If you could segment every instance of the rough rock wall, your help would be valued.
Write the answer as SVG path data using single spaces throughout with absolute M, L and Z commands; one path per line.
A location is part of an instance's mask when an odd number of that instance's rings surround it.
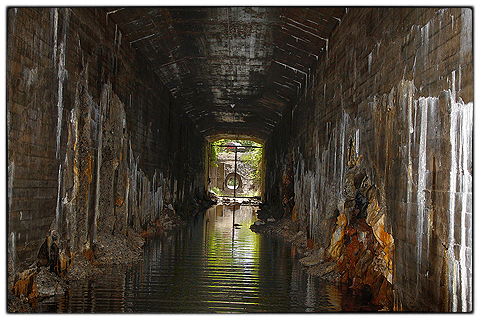
M 48 234 L 58 240 L 63 258 L 89 248 L 95 243 L 98 231 L 113 234 L 126 232 L 129 227 L 139 232 L 150 221 L 156 218 L 167 203 L 179 207 L 205 196 L 205 177 L 206 141 L 164 88 L 156 75 L 144 65 L 142 57 L 137 56 L 126 39 L 101 8 L 9 8 L 8 13 L 7 81 L 8 171 L 8 237 L 9 259 L 14 272 L 23 270 L 33 262 Z
M 349 231 L 358 221 L 355 215 L 365 206 L 364 218 L 375 237 L 370 237 L 381 250 L 377 250 L 377 260 L 383 263 L 383 268 L 376 268 L 393 287 L 394 310 L 472 311 L 472 137 L 473 93 L 472 27 L 472 10 L 468 8 L 351 8 L 332 34 L 324 54 L 309 73 L 309 86 L 303 97 L 266 143 L 266 199 L 279 203 L 286 192 L 279 182 L 287 172 L 289 159 L 293 158 L 294 206 L 290 213 L 307 231 L 312 245 L 326 249 L 326 255 L 343 252 L 348 256 L 350 242 L 359 239 L 362 230 Z M 360 272 L 345 279 L 351 283 L 361 280 Z M 347 266 L 356 266 L 352 258 Z M 341 241 L 348 235 L 348 243 Z

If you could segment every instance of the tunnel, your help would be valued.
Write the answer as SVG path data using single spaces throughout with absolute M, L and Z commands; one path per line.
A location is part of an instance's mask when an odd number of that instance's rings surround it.
M 292 232 L 303 239 L 306 252 L 319 257 L 337 283 L 368 294 L 384 310 L 402 312 L 473 312 L 473 37 L 473 7 L 274 7 L 209 7 L 171 6 L 167 7 L 7 7 L 6 86 L 6 210 L 7 285 L 9 294 L 31 302 L 40 297 L 40 267 L 61 278 L 75 270 L 85 273 L 84 265 L 105 262 L 107 254 L 121 261 L 120 249 L 139 253 L 143 237 L 168 216 L 171 224 L 181 225 L 211 205 L 208 170 L 211 144 L 220 139 L 252 140 L 263 146 L 261 200 L 257 227 L 282 223 L 296 227 Z

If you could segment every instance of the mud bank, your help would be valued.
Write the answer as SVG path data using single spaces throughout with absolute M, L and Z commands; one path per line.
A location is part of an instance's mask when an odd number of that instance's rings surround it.
M 12 275 L 9 269 L 7 312 L 19 312 L 23 313 L 34 312 L 36 303 L 43 299 L 58 295 L 63 295 L 68 291 L 69 283 L 103 273 L 106 269 L 134 263 L 142 259 L 144 238 L 139 234 L 131 230 L 125 235 L 114 235 L 103 233 L 97 234 L 98 240 L 93 247 L 73 256 L 69 257 L 63 262 L 52 249 L 56 244 L 54 242 L 47 251 L 47 259 L 45 259 L 41 249 L 39 257 L 31 267 L 23 272 Z M 67 265 L 65 269 L 60 268 L 62 264 Z
M 58 295 L 63 295 L 67 292 L 70 283 L 98 275 L 111 268 L 126 267 L 143 259 L 143 246 L 146 238 L 154 236 L 166 231 L 183 227 L 187 224 L 175 211 L 171 205 L 165 207 L 160 218 L 148 224 L 141 233 L 135 231 L 131 228 L 127 228 L 126 232 L 114 234 L 102 232 L 97 233 L 97 240 L 91 248 L 85 250 L 81 253 L 72 255 L 58 251 L 58 238 L 52 229 L 39 251 L 36 261 L 26 270 L 20 273 L 14 274 L 9 263 L 8 282 L 7 309 L 8 313 L 34 313 L 37 302 L 43 299 Z

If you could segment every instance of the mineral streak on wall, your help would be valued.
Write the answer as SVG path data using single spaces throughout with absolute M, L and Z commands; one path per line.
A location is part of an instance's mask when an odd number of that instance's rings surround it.
M 139 232 L 148 222 L 157 218 L 164 205 L 171 204 L 178 208 L 205 196 L 206 141 L 186 115 L 173 100 L 156 75 L 144 65 L 143 58 L 136 55 L 103 10 L 92 8 L 9 8 L 8 13 L 7 102 L 8 147 L 8 239 L 9 257 L 16 273 L 32 264 L 41 245 L 49 233 L 58 237 L 62 256 L 90 248 L 95 242 L 98 232 L 125 233 L 129 227 Z
M 378 249 L 377 268 L 393 288 L 393 306 L 395 310 L 472 311 L 472 119 L 473 113 L 472 9 L 404 8 L 353 8 L 348 10 L 332 36 L 325 53 L 311 71 L 309 85 L 302 100 L 286 115 L 265 144 L 266 182 L 265 200 L 270 203 L 284 202 L 282 214 L 289 215 L 298 220 L 313 244 L 326 250 L 326 258 L 348 258 L 347 227 L 359 219 L 351 213 L 361 212 L 362 200 L 366 203 L 364 218 L 374 234 Z M 293 181 L 292 188 L 280 182 L 289 179 Z M 355 284 L 361 280 L 345 278 Z

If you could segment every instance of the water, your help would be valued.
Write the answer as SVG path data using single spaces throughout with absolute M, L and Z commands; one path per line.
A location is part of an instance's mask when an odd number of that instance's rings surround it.
M 327 285 L 315 278 L 307 275 L 303 267 L 294 259 L 295 249 L 290 245 L 272 237 L 254 233 L 248 228 L 255 220 L 256 207 L 245 205 L 237 206 L 233 215 L 233 206 L 218 205 L 195 217 L 187 228 L 148 239 L 144 247 L 145 259 L 134 266 L 113 268 L 94 278 L 71 283 L 69 290 L 65 295 L 40 302 L 37 306 L 38 312 L 110 313 L 123 312 L 148 313 L 189 313 L 212 312 L 239 313 L 250 312 L 324 312 L 369 310 L 369 306 L 359 298 L 340 290 L 336 285 Z

